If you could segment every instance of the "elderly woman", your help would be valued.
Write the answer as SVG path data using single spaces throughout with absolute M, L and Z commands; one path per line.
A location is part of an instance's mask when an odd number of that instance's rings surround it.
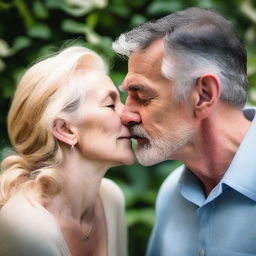
M 107 170 L 111 167 L 123 164 L 133 164 L 134 158 L 130 143 L 130 134 L 126 127 L 122 125 L 120 118 L 123 106 L 120 101 L 118 92 L 107 74 L 103 60 L 95 53 L 82 47 L 69 47 L 58 54 L 34 65 L 26 72 L 17 88 L 8 117 L 8 128 L 10 139 L 16 154 L 3 160 L 0 181 L 0 222 L 4 224 L 6 232 L 2 232 L 1 241 L 8 241 L 4 245 L 6 250 L 4 255 L 27 255 L 100 256 L 126 256 L 126 233 L 124 221 L 124 200 L 120 189 L 112 181 L 102 178 Z

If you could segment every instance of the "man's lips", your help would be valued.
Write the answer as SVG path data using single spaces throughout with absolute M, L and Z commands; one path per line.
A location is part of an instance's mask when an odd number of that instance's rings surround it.
M 136 135 L 129 135 L 127 136 L 122 136 L 118 137 L 118 140 L 122 139 L 126 139 L 129 140 L 133 139 L 138 140 L 136 141 L 140 144 L 144 144 L 149 142 L 149 140 L 147 138 L 138 136 Z
M 136 141 L 140 144 L 148 143 L 149 141 L 147 138 L 138 136 L 137 135 L 133 135 L 132 138 L 138 140 Z

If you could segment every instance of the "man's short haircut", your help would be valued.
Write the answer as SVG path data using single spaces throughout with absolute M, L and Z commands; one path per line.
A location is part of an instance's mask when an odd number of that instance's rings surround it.
M 118 53 L 127 56 L 134 52 L 147 48 L 150 44 L 158 39 L 164 38 L 165 48 L 165 52 L 162 64 L 162 74 L 167 78 L 176 82 L 176 93 L 179 100 L 185 99 L 197 79 L 205 73 L 213 73 L 219 78 L 222 88 L 220 99 L 227 104 L 240 108 L 244 107 L 247 100 L 247 90 L 248 86 L 247 73 L 247 55 L 243 42 L 231 23 L 222 16 L 214 11 L 194 7 L 176 12 L 155 21 L 150 21 L 142 24 L 130 31 L 121 35 L 113 44 L 113 49 Z

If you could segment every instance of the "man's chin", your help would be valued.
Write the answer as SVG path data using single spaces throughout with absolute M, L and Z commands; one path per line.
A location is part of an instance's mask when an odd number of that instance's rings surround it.
M 143 165 L 144 166 L 151 166 L 156 164 L 162 161 L 154 156 L 153 158 L 152 156 L 152 152 L 150 150 L 150 145 L 146 144 L 143 145 L 138 145 L 137 149 L 135 151 L 136 158 L 139 164 Z
M 161 162 L 162 161 L 151 160 L 153 159 L 148 159 L 137 157 L 136 157 L 139 164 L 143 166 L 152 166 Z

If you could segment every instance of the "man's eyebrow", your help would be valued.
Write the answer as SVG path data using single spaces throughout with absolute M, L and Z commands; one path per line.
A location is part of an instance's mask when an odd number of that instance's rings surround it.
M 124 90 L 124 86 L 123 84 L 117 87 L 120 89 L 118 90 L 123 91 L 144 91 L 149 89 L 150 88 L 143 86 L 145 85 L 137 84 L 131 84 L 127 86 L 126 87 Z

